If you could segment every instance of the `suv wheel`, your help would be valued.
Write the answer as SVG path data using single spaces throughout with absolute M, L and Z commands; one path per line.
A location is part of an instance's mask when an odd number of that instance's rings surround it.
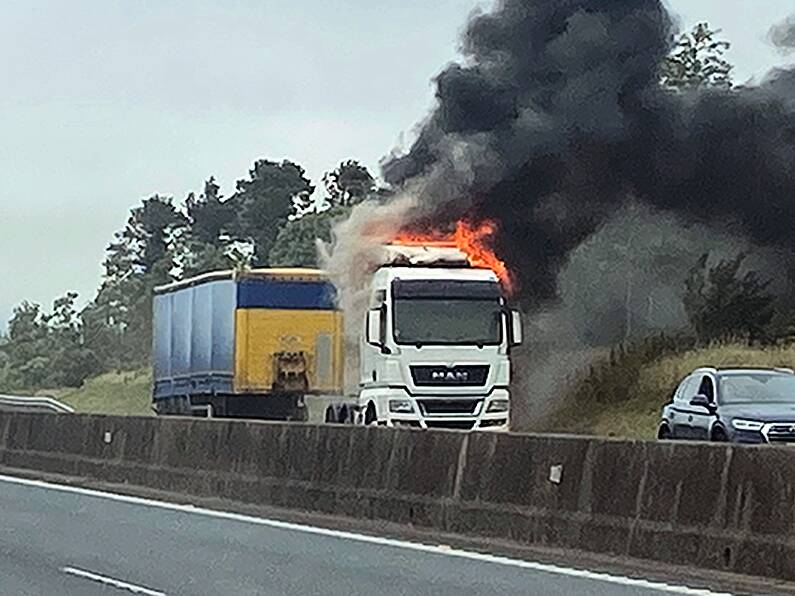
M 712 430 L 711 440 L 715 442 L 728 442 L 728 437 L 725 430 L 721 427 L 717 427 Z

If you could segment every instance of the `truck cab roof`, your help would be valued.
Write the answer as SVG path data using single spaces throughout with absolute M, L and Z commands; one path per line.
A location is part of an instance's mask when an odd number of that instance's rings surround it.
M 370 290 L 376 294 L 386 291 L 395 281 L 429 281 L 452 282 L 477 282 L 481 284 L 486 283 L 497 287 L 496 294 L 500 295 L 499 280 L 496 274 L 489 269 L 469 268 L 414 267 L 386 266 L 376 271 L 372 278 Z
M 411 244 L 388 244 L 383 246 L 384 257 L 383 261 L 385 265 L 398 266 L 429 266 L 452 267 L 468 267 L 468 256 L 452 242 L 439 241 L 441 242 L 431 242 Z
M 464 281 L 482 281 L 498 283 L 498 276 L 491 269 L 471 268 L 421 267 L 387 266 L 377 270 L 374 280 L 383 283 L 389 283 L 395 279 L 412 280 L 441 280 Z

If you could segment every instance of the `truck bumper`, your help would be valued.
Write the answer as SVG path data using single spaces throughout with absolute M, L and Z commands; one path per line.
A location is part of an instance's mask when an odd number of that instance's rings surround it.
M 362 391 L 360 403 L 364 409 L 370 401 L 376 405 L 378 423 L 392 427 L 409 427 L 429 429 L 449 429 L 504 432 L 509 429 L 510 419 L 509 393 L 507 389 L 494 389 L 487 395 L 421 395 L 411 395 L 404 390 L 397 388 Z

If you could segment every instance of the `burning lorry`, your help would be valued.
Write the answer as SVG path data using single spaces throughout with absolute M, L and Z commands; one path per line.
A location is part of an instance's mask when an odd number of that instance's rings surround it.
M 508 429 L 509 420 L 510 349 L 521 342 L 520 314 L 507 308 L 497 273 L 491 268 L 473 266 L 468 256 L 453 245 L 439 244 L 385 246 L 384 264 L 371 277 L 368 309 L 358 328 L 359 393 L 348 398 L 343 396 L 344 344 L 342 314 L 336 305 L 335 289 L 323 271 L 300 269 L 266 269 L 237 273 L 231 271 L 211 273 L 165 286 L 155 290 L 153 317 L 154 358 L 153 399 L 157 414 L 303 420 L 307 418 L 306 396 L 325 396 L 325 422 L 456 429 Z
M 508 430 L 510 411 L 509 385 L 511 376 L 510 351 L 522 341 L 522 327 L 519 312 L 508 310 L 497 273 L 491 268 L 472 266 L 470 258 L 453 243 L 426 244 L 399 244 L 386 246 L 385 264 L 373 274 L 369 292 L 369 305 L 359 341 L 359 394 L 355 400 L 331 404 L 326 411 L 326 422 L 372 424 L 429 428 Z

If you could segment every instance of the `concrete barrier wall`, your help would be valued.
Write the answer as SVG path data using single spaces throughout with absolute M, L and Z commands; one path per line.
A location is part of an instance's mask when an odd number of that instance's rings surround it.
M 313 426 L 191 419 L 133 418 L 0 412 L 0 465 L 128 484 L 204 497 L 218 497 L 249 503 L 400 523 L 523 544 L 569 548 L 795 580 L 795 449 L 687 443 L 653 443 L 556 436 L 412 431 L 370 427 Z

